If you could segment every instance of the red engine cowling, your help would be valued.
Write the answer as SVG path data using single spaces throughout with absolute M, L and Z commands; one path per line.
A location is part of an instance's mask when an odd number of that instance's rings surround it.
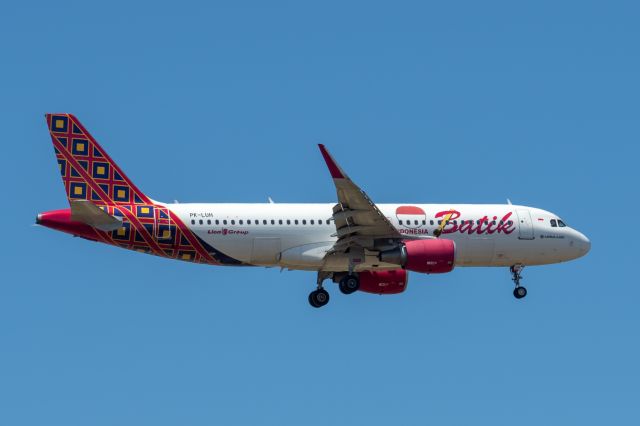
M 408 274 L 406 270 L 402 269 L 394 269 L 396 270 L 372 271 L 363 271 L 358 274 L 360 282 L 359 290 L 365 292 L 377 294 L 393 294 L 402 293 L 406 288 L 408 280 Z
M 413 240 L 405 241 L 406 258 L 406 262 L 403 266 L 407 269 L 412 271 L 424 273 L 446 273 L 452 271 L 454 267 L 455 255 L 455 242 L 445 239 L 429 239 L 427 240 Z
M 399 264 L 405 269 L 422 273 L 446 273 L 453 270 L 455 261 L 455 242 L 445 239 L 424 239 L 422 240 L 406 240 L 401 247 L 390 251 L 380 253 L 380 260 L 384 262 Z

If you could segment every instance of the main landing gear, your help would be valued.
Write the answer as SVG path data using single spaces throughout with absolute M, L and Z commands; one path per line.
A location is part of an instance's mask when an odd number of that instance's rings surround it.
M 317 282 L 317 289 L 311 292 L 308 297 L 309 302 L 311 306 L 315 308 L 319 308 L 326 305 L 329 301 L 330 297 L 328 292 L 323 288 L 322 283 L 325 279 L 330 278 L 332 274 L 327 272 L 322 271 L 318 271 Z
M 333 273 L 322 272 L 318 272 L 317 285 L 317 289 L 311 292 L 308 297 L 310 305 L 315 308 L 319 308 L 326 305 L 329 301 L 330 297 L 328 292 L 323 288 L 322 283 L 325 279 L 334 277 Z M 351 273 L 341 278 L 339 282 L 339 289 L 344 294 L 351 294 L 357 291 L 360 286 L 359 278 L 355 274 Z
M 360 286 L 359 280 L 357 276 L 353 274 L 350 274 L 343 277 L 339 282 L 339 287 L 340 291 L 344 294 L 351 294 L 358 290 Z
M 515 299 L 520 299 L 524 298 L 527 294 L 526 288 L 520 285 L 520 281 L 522 278 L 521 273 L 525 266 L 521 264 L 517 264 L 510 267 L 510 271 L 512 275 L 512 279 L 515 283 L 515 287 L 513 292 Z
M 315 308 L 319 308 L 326 305 L 329 301 L 330 297 L 328 292 L 324 288 L 320 287 L 316 290 L 312 291 L 309 295 L 308 299 L 310 304 Z

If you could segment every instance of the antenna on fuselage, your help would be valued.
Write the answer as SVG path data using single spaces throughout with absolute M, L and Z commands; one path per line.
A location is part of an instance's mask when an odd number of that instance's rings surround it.
M 271 197 L 268 197 L 268 200 L 270 204 L 275 204 Z
M 512 205 L 512 203 L 510 199 L 508 197 L 507 199 L 507 203 L 508 205 Z

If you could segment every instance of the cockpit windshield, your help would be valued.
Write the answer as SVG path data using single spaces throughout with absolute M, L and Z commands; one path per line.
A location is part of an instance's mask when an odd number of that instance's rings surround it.
M 551 219 L 550 221 L 551 227 L 566 227 L 566 225 L 562 220 L 558 219 Z

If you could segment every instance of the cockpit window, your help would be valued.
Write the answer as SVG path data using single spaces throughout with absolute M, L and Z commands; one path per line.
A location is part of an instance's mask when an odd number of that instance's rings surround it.
M 558 219 L 558 223 L 559 227 L 564 227 L 566 226 L 564 222 L 562 220 Z
M 555 219 L 551 219 L 550 222 L 552 227 L 557 227 L 557 223 Z

